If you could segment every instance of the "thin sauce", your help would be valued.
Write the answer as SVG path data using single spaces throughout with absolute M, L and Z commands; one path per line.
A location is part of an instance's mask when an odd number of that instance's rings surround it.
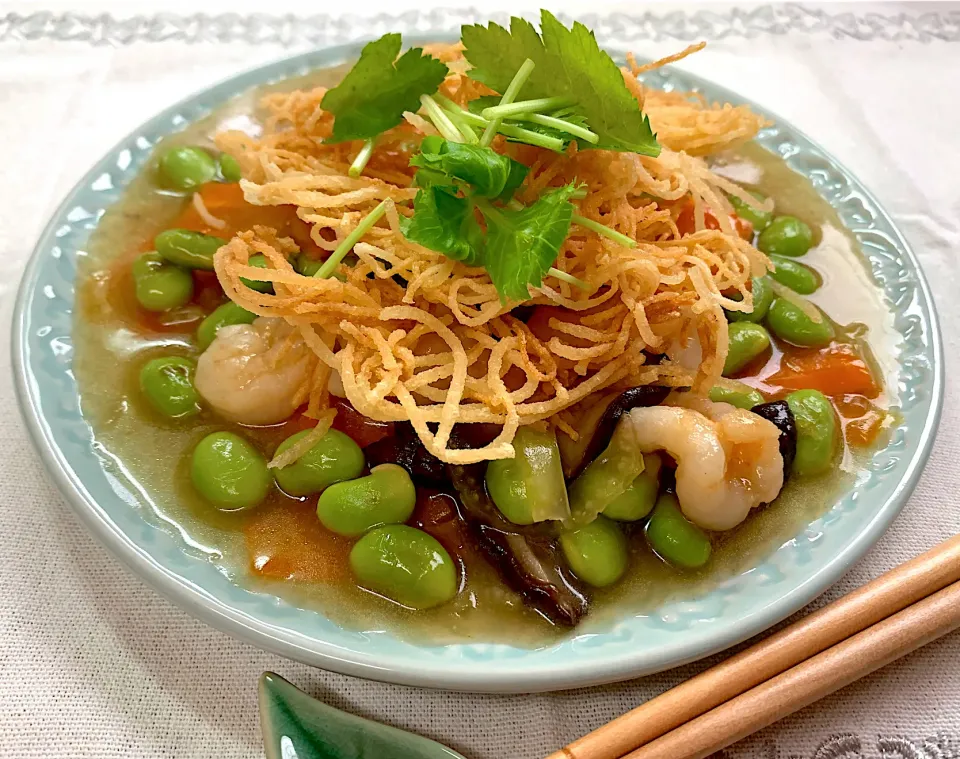
M 197 355 L 191 338 L 199 320 L 225 300 L 209 273 L 196 274 L 197 298 L 180 313 L 159 316 L 146 313 L 136 305 L 129 270 L 131 259 L 151 247 L 154 234 L 173 225 L 226 237 L 257 223 L 276 227 L 310 250 L 309 233 L 290 208 L 248 207 L 236 212 L 236 186 L 210 184 L 202 192 L 209 213 L 227 222 L 227 228 L 212 230 L 186 199 L 157 191 L 148 172 L 133 182 L 124 199 L 104 216 L 85 253 L 80 277 L 75 366 L 84 414 L 94 423 L 97 450 L 135 508 L 143 509 L 147 519 L 179 534 L 187 550 L 214 562 L 237 583 L 319 610 L 337 622 L 366 630 L 391 629 L 413 639 L 440 642 L 472 639 L 532 646 L 547 644 L 561 634 L 504 587 L 490 565 L 471 545 L 449 495 L 421 489 L 412 523 L 433 534 L 460 563 L 462 589 L 453 602 L 425 612 L 411 612 L 354 585 L 347 556 L 354 541 L 326 531 L 315 517 L 316 497 L 295 499 L 275 490 L 262 505 L 244 513 L 214 510 L 194 493 L 187 472 L 188 453 L 203 436 L 219 429 L 234 429 L 252 440 L 268 458 L 283 439 L 313 422 L 298 415 L 284 424 L 263 428 L 238 428 L 205 412 L 185 422 L 160 418 L 141 400 L 137 375 L 144 362 L 160 354 Z M 822 372 L 821 381 L 838 408 L 848 445 L 839 469 L 819 478 L 791 481 L 773 506 L 758 510 L 737 530 L 715 536 L 715 555 L 705 569 L 680 572 L 652 555 L 636 527 L 628 527 L 633 561 L 627 578 L 612 588 L 594 592 L 591 613 L 578 632 L 592 631 L 627 613 L 644 613 L 668 598 L 691 597 L 730 575 L 746 570 L 822 512 L 853 479 L 858 463 L 890 424 L 896 373 L 890 317 L 834 213 L 805 181 L 788 170 L 779 158 L 749 145 L 728 161 L 752 171 L 758 188 L 778 199 L 778 212 L 796 214 L 817 229 L 819 244 L 805 259 L 825 280 L 814 300 L 843 326 L 836 344 L 818 352 L 777 343 L 763 362 L 747 368 L 744 380 L 772 398 L 791 392 L 800 376 L 815 383 L 819 365 L 832 355 L 843 354 L 850 366 L 841 385 Z M 244 123 L 251 101 L 247 96 L 162 144 L 203 144 L 217 129 Z M 335 425 L 364 446 L 391 434 L 392 425 L 369 421 L 341 402 Z M 337 76 L 321 72 L 313 81 Z

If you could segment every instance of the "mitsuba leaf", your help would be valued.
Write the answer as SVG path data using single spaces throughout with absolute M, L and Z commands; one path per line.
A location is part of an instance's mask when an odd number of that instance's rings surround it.
M 346 75 L 338 86 L 328 91 L 321 102 L 321 108 L 335 115 L 333 131 L 327 142 L 370 139 L 400 124 L 405 111 L 417 111 L 420 107 L 420 95 L 435 93 L 447 74 L 447 66 L 437 59 L 424 55 L 421 48 L 412 48 L 398 59 L 402 42 L 400 34 L 392 33 L 367 44 L 363 49 L 359 60 Z
M 456 196 L 454 189 L 438 185 L 433 185 L 419 190 L 414 200 L 414 214 L 411 218 L 400 217 L 401 230 L 406 238 L 421 245 L 472 266 L 482 265 L 484 246 L 483 232 L 475 216 L 474 205 L 470 199 Z
M 524 180 L 528 170 L 524 165 L 489 148 L 451 142 L 431 135 L 422 141 L 420 153 L 411 158 L 410 165 L 420 168 L 417 174 L 417 185 L 424 186 L 419 177 L 421 171 L 439 172 L 469 185 L 472 193 L 482 197 L 508 199 Z M 423 179 L 430 184 L 439 184 L 438 175 L 431 174 Z
M 577 189 L 575 184 L 545 192 L 534 204 L 518 210 L 482 208 L 487 224 L 487 238 L 484 256 L 484 264 L 504 303 L 509 299 L 521 301 L 529 299 L 528 286 L 540 286 L 543 278 L 556 259 L 560 248 L 569 233 L 573 209 L 570 199 Z
M 513 17 L 509 30 L 492 23 L 488 26 L 468 25 L 462 28 L 465 57 L 473 67 L 469 72 L 470 77 L 502 93 L 527 58 L 536 63 L 533 72 L 521 90 L 518 100 L 559 96 L 570 98 L 576 104 L 576 112 L 584 117 L 589 128 L 599 135 L 600 140 L 596 147 L 653 156 L 659 155 L 660 147 L 637 100 L 625 85 L 621 72 L 610 56 L 600 48 L 592 32 L 579 22 L 568 29 L 545 9 L 541 16 L 541 35 L 528 21 Z

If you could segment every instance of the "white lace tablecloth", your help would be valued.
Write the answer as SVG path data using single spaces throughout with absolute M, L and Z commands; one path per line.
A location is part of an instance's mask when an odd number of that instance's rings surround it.
M 707 662 L 621 685 L 546 695 L 518 696 L 462 695 L 373 683 L 312 669 L 257 650 L 205 626 L 167 602 L 121 567 L 83 528 L 45 477 L 18 417 L 9 370 L 9 324 L 17 281 L 45 218 L 89 165 L 123 135 L 165 105 L 242 69 L 314 46 L 387 31 L 390 18 L 329 17 L 327 2 L 298 10 L 292 0 L 259 4 L 217 1 L 201 4 L 183 1 L 0 3 L 0 459 L 0 755 L 12 757 L 247 758 L 262 756 L 256 701 L 256 677 L 271 669 L 337 707 L 437 738 L 474 759 L 535 759 L 699 671 Z M 960 530 L 960 430 L 960 297 L 960 101 L 960 9 L 948 3 L 789 7 L 651 6 L 568 0 L 551 6 L 586 18 L 606 38 L 630 43 L 639 54 L 656 55 L 704 38 L 709 49 L 682 64 L 763 103 L 824 144 L 875 192 L 911 240 L 930 279 L 945 329 L 948 392 L 941 431 L 931 460 L 913 498 L 887 535 L 825 598 L 834 598 Z M 722 753 L 735 759 L 943 759 L 960 756 L 960 634 L 934 644 Z M 358 0 L 349 7 L 356 14 L 402 13 L 414 3 Z M 429 11 L 427 22 L 472 20 L 475 13 Z M 539 3 L 499 3 L 484 9 L 534 9 Z

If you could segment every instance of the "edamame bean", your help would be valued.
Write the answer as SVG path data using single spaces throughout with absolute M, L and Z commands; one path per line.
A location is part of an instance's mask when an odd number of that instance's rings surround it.
M 230 183 L 239 182 L 242 177 L 242 172 L 238 161 L 232 156 L 226 153 L 221 153 L 219 157 L 219 164 L 220 174 L 224 181 Z
M 773 211 L 767 211 L 754 208 L 731 194 L 728 198 L 737 216 L 751 223 L 756 232 L 762 232 L 771 222 L 773 218 Z M 760 201 L 765 201 L 766 197 L 762 194 L 757 191 L 750 193 Z
M 835 460 L 839 439 L 836 415 L 830 400 L 820 391 L 809 389 L 796 391 L 788 395 L 785 399 L 795 418 L 797 430 L 796 454 L 792 466 L 792 471 L 798 475 L 815 475 L 827 471 Z
M 714 402 L 730 404 L 738 408 L 749 410 L 756 405 L 764 403 L 765 399 L 761 392 L 744 384 L 730 381 L 726 384 L 713 386 L 709 394 L 709 399 Z
M 807 224 L 793 216 L 778 216 L 770 224 L 758 237 L 757 246 L 763 253 L 797 257 L 806 254 L 813 243 L 813 234 L 811 229 Z
M 323 265 L 324 261 L 312 258 L 302 253 L 300 253 L 295 260 L 294 265 L 295 270 L 301 275 L 311 277 L 315 276 Z
M 506 518 L 515 524 L 526 525 L 549 519 L 563 519 L 569 515 L 568 496 L 555 432 L 551 430 L 538 430 L 531 426 L 524 426 L 517 431 L 513 443 L 515 451 L 515 458 L 494 460 L 488 464 L 485 477 L 487 490 L 497 507 Z
M 650 513 L 654 506 L 659 488 L 659 478 L 661 466 L 661 459 L 656 453 L 643 455 L 645 467 L 643 472 L 635 478 L 629 487 L 606 506 L 602 512 L 604 516 L 617 521 L 631 522 L 641 519 Z
M 264 500 L 273 481 L 264 458 L 251 443 L 238 435 L 228 432 L 215 432 L 203 438 L 193 451 L 191 466 L 191 479 L 196 490 L 206 499 L 223 510 L 239 510 L 255 506 Z
M 200 411 L 200 398 L 192 381 L 197 364 L 192 360 L 184 357 L 169 356 L 150 360 L 141 368 L 139 382 L 142 393 L 154 408 L 166 416 L 176 418 L 194 415 Z
M 218 331 L 223 327 L 238 324 L 250 324 L 258 317 L 232 301 L 228 301 L 220 306 L 203 319 L 197 330 L 197 342 L 201 351 L 206 350 L 215 338 Z
M 241 277 L 241 282 L 246 286 L 258 292 L 264 293 L 273 291 L 273 284 L 267 281 L 253 280 Z M 266 257 L 262 254 L 255 254 L 249 258 L 248 265 L 264 269 L 268 268 Z
M 561 548 L 573 572 L 585 582 L 595 587 L 605 587 L 614 583 L 625 573 L 628 563 L 627 541 L 617 523 L 598 515 L 595 520 L 575 530 L 563 532 L 560 537 Z
M 820 311 L 820 322 L 816 322 L 798 306 L 783 298 L 776 298 L 767 315 L 766 322 L 772 332 L 779 338 L 789 343 L 804 347 L 821 347 L 831 342 L 835 336 L 835 331 L 829 319 Z
M 351 438 L 338 430 L 330 429 L 310 448 L 292 464 L 274 470 L 274 476 L 281 489 L 293 496 L 300 497 L 322 492 L 332 484 L 359 477 L 365 466 L 363 451 Z M 309 434 L 309 429 L 289 437 L 278 446 L 275 456 L 282 454 Z
M 425 609 L 450 601 L 457 593 L 457 574 L 452 558 L 437 540 L 425 532 L 406 525 L 388 525 L 371 530 L 356 543 L 350 554 L 350 564 L 361 585 L 405 606 L 416 609 Z
M 763 353 L 770 345 L 770 336 L 766 329 L 760 325 L 749 322 L 735 322 L 728 325 L 728 354 L 724 365 L 723 376 L 727 377 L 738 372 Z
M 771 260 L 776 268 L 769 274 L 772 278 L 802 295 L 809 295 L 816 291 L 820 285 L 819 277 L 815 271 L 800 263 L 779 255 L 770 255 Z
M 159 171 L 164 184 L 177 190 L 192 190 L 207 182 L 211 181 L 217 176 L 217 165 L 210 153 L 200 147 L 184 146 L 171 148 L 164 152 L 159 161 Z
M 645 535 L 650 546 L 659 556 L 671 564 L 684 568 L 693 569 L 704 565 L 710 558 L 712 548 L 708 535 L 697 526 L 686 519 L 681 510 L 675 495 L 671 493 L 662 493 L 645 528 Z
M 395 464 L 382 464 L 373 468 L 368 476 L 331 485 L 322 492 L 317 504 L 317 515 L 323 525 L 332 531 L 345 536 L 359 536 L 374 527 L 386 524 L 399 524 L 405 522 L 413 512 L 416 500 L 416 491 L 410 476 L 404 468 Z
M 764 318 L 774 298 L 774 294 L 769 279 L 765 276 L 753 278 L 751 282 L 751 290 L 753 297 L 753 308 L 751 312 L 731 311 L 725 311 L 728 321 L 733 322 L 745 321 L 752 322 L 759 322 Z M 736 300 L 741 300 L 738 292 Z
M 133 263 L 131 267 L 136 297 L 141 306 L 150 311 L 157 312 L 165 311 L 185 305 L 193 296 L 194 285 L 193 278 L 189 271 L 168 263 L 157 252 L 149 252 L 141 255 Z
M 180 228 L 166 230 L 157 235 L 154 241 L 158 253 L 169 262 L 190 269 L 214 270 L 213 257 L 217 250 L 228 241 L 218 237 Z

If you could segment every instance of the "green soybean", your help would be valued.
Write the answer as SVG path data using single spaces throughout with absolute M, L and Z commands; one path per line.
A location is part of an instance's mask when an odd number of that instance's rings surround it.
M 239 324 L 250 324 L 258 317 L 230 300 L 220 306 L 203 319 L 197 330 L 197 342 L 201 351 L 206 350 L 215 338 L 217 333 L 222 327 Z
M 241 277 L 241 282 L 247 287 L 261 293 L 273 292 L 273 284 L 267 281 L 253 280 Z M 255 254 L 249 258 L 248 265 L 259 268 L 269 269 L 266 258 L 263 254 Z
M 750 322 L 759 322 L 764 318 L 774 298 L 774 294 L 768 276 L 752 278 L 751 290 L 753 297 L 753 308 L 750 312 L 732 311 L 725 311 L 728 321 L 733 322 L 745 321 Z M 736 300 L 741 300 L 738 292 Z
M 771 339 L 766 329 L 760 325 L 749 322 L 736 322 L 728 325 L 728 337 L 729 341 L 728 352 L 723 371 L 723 376 L 727 377 L 738 372 L 763 353 L 770 345 Z
M 643 458 L 645 467 L 643 472 L 635 478 L 628 488 L 607 505 L 602 512 L 605 517 L 618 521 L 631 522 L 644 518 L 650 513 L 654 506 L 659 488 L 659 477 L 662 464 L 660 457 L 656 454 L 644 454 Z
M 191 466 L 191 479 L 196 490 L 207 500 L 223 510 L 235 510 L 251 508 L 264 500 L 273 481 L 264 458 L 250 442 L 236 434 L 228 432 L 215 432 L 203 438 L 193 451 Z
M 239 182 L 242 177 L 241 169 L 237 160 L 232 156 L 226 153 L 221 153 L 219 157 L 219 166 L 220 174 L 224 181 L 230 183 Z
M 620 528 L 616 523 L 599 515 L 595 520 L 575 530 L 563 532 L 560 537 L 561 548 L 573 572 L 585 582 L 595 587 L 606 587 L 617 581 L 625 573 L 628 563 L 627 541 Z
M 814 270 L 800 263 L 785 257 L 776 255 L 769 256 L 776 267 L 770 274 L 772 278 L 802 295 L 809 295 L 816 291 L 820 285 L 819 277 Z
M 311 277 L 315 276 L 323 265 L 324 261 L 312 258 L 302 253 L 300 253 L 296 258 L 294 262 L 294 268 L 300 275 Z
M 488 464 L 485 477 L 486 487 L 496 506 L 507 519 L 515 524 L 526 525 L 550 519 L 562 519 L 569 516 L 568 496 L 555 432 L 551 430 L 538 430 L 530 426 L 523 426 L 517 432 L 513 442 L 515 458 L 494 460 Z
M 165 311 L 185 305 L 193 297 L 194 285 L 193 278 L 189 271 L 168 263 L 156 252 L 147 252 L 138 257 L 131 266 L 136 298 L 142 307 L 150 311 L 157 312 Z
M 192 190 L 207 182 L 211 181 L 217 176 L 217 165 L 210 153 L 200 147 L 184 146 L 167 149 L 161 156 L 159 160 L 159 172 L 164 184 L 178 190 Z
M 322 492 L 335 483 L 360 477 L 365 465 L 364 456 L 359 446 L 348 436 L 337 430 L 331 429 L 293 463 L 285 467 L 274 469 L 274 476 L 281 489 L 292 496 L 300 497 Z M 278 447 L 274 456 L 279 456 L 310 434 L 309 429 L 288 437 Z
M 691 569 L 703 566 L 710 558 L 712 547 L 708 535 L 684 517 L 675 495 L 671 493 L 665 493 L 660 495 L 645 529 L 646 538 L 652 549 L 666 561 L 676 566 Z
M 774 219 L 767 228 L 763 230 L 758 237 L 757 246 L 763 253 L 795 257 L 801 256 L 807 253 L 813 243 L 813 234 L 811 229 L 807 224 L 793 216 L 779 216 Z
M 835 460 L 839 444 L 838 426 L 835 411 L 829 399 L 819 391 L 808 389 L 793 392 L 785 398 L 796 420 L 797 434 L 796 453 L 791 470 L 796 474 L 802 476 L 820 474 L 830 469 Z
M 765 402 L 765 398 L 759 391 L 744 384 L 728 380 L 724 385 L 717 385 L 712 388 L 709 394 L 709 399 L 714 402 L 730 404 L 738 408 L 749 410 L 755 406 Z
M 798 306 L 783 298 L 776 298 L 767 315 L 766 322 L 773 334 L 786 342 L 803 347 L 821 347 L 831 342 L 835 336 L 835 330 L 826 316 L 820 311 L 820 322 L 816 322 L 803 310 Z
M 430 608 L 451 600 L 457 593 L 457 574 L 452 558 L 437 540 L 425 532 L 406 525 L 389 525 L 371 530 L 356 543 L 350 554 L 351 567 L 361 585 L 407 607 L 418 609 Z
M 200 411 L 200 398 L 193 383 L 193 379 L 197 364 L 191 359 L 174 356 L 152 359 L 142 367 L 139 377 L 141 392 L 155 409 L 166 416 L 176 418 L 194 415 Z
M 762 232 L 771 222 L 773 218 L 773 212 L 754 208 L 731 194 L 728 198 L 735 212 L 740 218 L 750 222 L 757 233 Z M 766 197 L 762 194 L 758 192 L 751 192 L 752 195 L 761 201 L 765 201 Z
M 218 237 L 180 228 L 166 230 L 157 235 L 154 241 L 157 252 L 168 262 L 190 269 L 214 270 L 213 256 L 219 248 L 226 244 L 226 240 Z
M 416 500 L 416 491 L 410 476 L 404 468 L 395 464 L 383 464 L 373 468 L 367 476 L 330 485 L 321 494 L 317 504 L 317 515 L 323 525 L 332 531 L 345 536 L 359 536 L 376 526 L 403 523 L 412 515 Z

